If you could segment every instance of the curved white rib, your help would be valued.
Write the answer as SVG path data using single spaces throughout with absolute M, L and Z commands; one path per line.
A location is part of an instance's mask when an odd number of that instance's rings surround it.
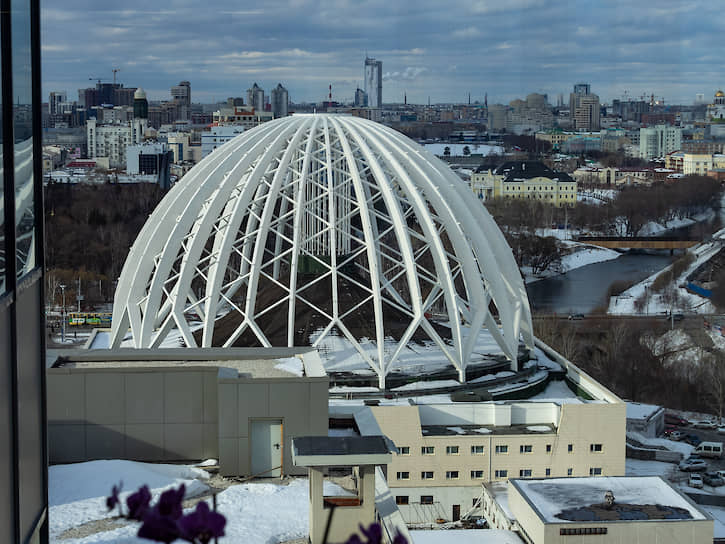
M 382 125 L 353 117 L 329 115 L 299 115 L 270 122 L 244 133 L 206 157 L 171 190 L 150 217 L 133 246 L 122 272 L 115 298 L 111 346 L 118 346 L 130 329 L 134 347 L 157 347 L 174 328 L 180 332 L 187 346 L 198 345 L 189 321 L 201 319 L 201 346 L 211 346 L 219 317 L 231 313 L 239 314 L 233 331 L 215 343 L 232 346 L 242 334 L 252 334 L 262 346 L 272 345 L 261 316 L 274 316 L 275 325 L 284 327 L 285 344 L 291 346 L 303 325 L 294 320 L 300 304 L 310 307 L 326 323 L 318 332 L 317 344 L 336 327 L 347 338 L 377 374 L 381 388 L 413 334 L 420 329 L 437 344 L 464 381 L 479 330 L 484 324 L 516 370 L 519 336 L 528 348 L 533 348 L 531 317 L 526 291 L 511 252 L 495 222 L 456 175 L 446 165 L 406 137 Z M 372 307 L 375 351 L 366 350 L 350 331 L 348 319 L 364 307 Z M 450 346 L 436 331 L 426 315 L 434 309 L 446 312 L 451 330 Z M 397 309 L 403 332 L 393 343 L 386 334 L 386 307 Z M 363 299 L 341 308 L 339 282 L 356 285 Z M 331 300 L 319 309 L 308 294 L 323 284 L 329 288 Z M 275 287 L 265 308 L 258 307 L 258 288 Z M 488 309 L 492 300 L 498 311 L 499 323 Z M 303 258 L 308 273 L 300 273 Z M 466 336 L 462 321 L 472 329 Z

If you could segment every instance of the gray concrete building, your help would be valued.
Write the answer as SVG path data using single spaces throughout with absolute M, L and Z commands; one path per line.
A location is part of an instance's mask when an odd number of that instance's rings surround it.
M 306 435 L 326 435 L 328 426 L 328 378 L 314 348 L 213 348 L 209 349 L 113 350 L 86 350 L 71 352 L 58 359 L 48 371 L 48 430 L 50 463 L 66 463 L 108 458 L 117 458 L 144 461 L 184 461 L 218 458 L 222 475 L 270 477 L 305 473 L 304 469 L 294 467 L 288 454 L 292 437 Z
M 273 117 L 276 118 L 284 117 L 289 115 L 289 95 L 287 89 L 279 83 L 271 92 L 271 106 Z

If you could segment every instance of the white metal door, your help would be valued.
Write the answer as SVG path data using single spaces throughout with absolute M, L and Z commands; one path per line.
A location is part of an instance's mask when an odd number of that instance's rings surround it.
M 281 477 L 282 452 L 283 448 L 282 439 L 282 420 L 252 420 L 251 429 L 251 474 L 260 477 Z

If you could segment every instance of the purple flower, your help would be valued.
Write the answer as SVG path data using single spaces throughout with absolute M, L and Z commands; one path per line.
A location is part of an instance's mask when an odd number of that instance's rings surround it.
M 208 504 L 202 501 L 197 504 L 195 511 L 182 517 L 178 522 L 181 538 L 193 543 L 198 540 L 201 544 L 206 544 L 213 538 L 224 536 L 224 529 L 226 520 L 224 516 L 214 511 L 210 511 Z
M 368 540 L 368 544 L 380 544 L 382 541 L 382 528 L 380 524 L 376 523 L 371 523 L 367 529 L 360 525 L 360 529 L 363 534 Z
M 182 503 L 185 493 L 185 485 L 181 484 L 178 490 L 170 489 L 162 493 L 155 508 L 161 516 L 169 517 L 174 520 L 178 519 L 183 515 Z
M 397 532 L 395 537 L 393 541 L 393 544 L 408 544 L 408 542 L 406 538 L 398 532 Z
M 131 519 L 140 521 L 143 519 L 144 515 L 148 509 L 151 499 L 151 493 L 148 486 L 144 485 L 136 492 L 127 497 L 126 502 L 128 509 L 128 518 Z
M 138 537 L 165 543 L 171 543 L 179 537 L 179 531 L 176 520 L 166 515 L 161 514 L 157 504 L 154 508 L 147 510 L 144 516 L 142 524 L 137 534 Z
M 112 486 L 112 491 L 110 496 L 106 498 L 106 505 L 109 511 L 113 510 L 119 502 L 119 494 L 121 490 L 122 486 L 122 482 L 120 482 L 118 486 Z

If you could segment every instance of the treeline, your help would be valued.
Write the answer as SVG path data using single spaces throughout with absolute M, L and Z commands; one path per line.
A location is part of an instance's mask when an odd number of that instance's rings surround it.
M 725 355 L 719 350 L 684 345 L 664 335 L 669 329 L 669 324 L 666 320 L 608 320 L 586 327 L 579 324 L 563 323 L 554 319 L 535 320 L 535 335 L 588 373 L 622 398 L 633 401 L 656 404 L 676 409 L 696 411 L 723 416 L 725 409 Z
M 634 237 L 649 221 L 663 224 L 671 220 L 688 218 L 714 207 L 721 190 L 720 182 L 706 176 L 689 176 L 667 184 L 626 187 L 617 192 L 613 200 L 596 204 L 580 202 L 573 208 L 560 208 L 540 200 L 518 199 L 494 199 L 485 201 L 485 205 L 503 231 L 533 233 L 536 229 L 568 226 L 577 229 L 615 235 L 625 234 Z M 625 232 L 620 232 L 620 225 Z
M 638 186 L 626 187 L 620 191 L 612 205 L 612 216 L 620 218 L 628 236 L 635 236 L 642 227 L 650 221 L 662 223 L 675 219 L 689 218 L 714 206 L 716 197 L 720 194 L 721 188 L 720 183 L 714 179 L 706 176 L 687 176 L 671 183 L 654 185 L 650 187 Z
M 46 257 L 48 304 L 60 304 L 60 293 L 56 285 L 66 284 L 66 301 L 75 300 L 77 279 L 81 277 L 81 289 L 87 303 L 111 299 L 113 283 L 119 276 L 129 250 L 138 233 L 148 217 L 164 194 L 156 184 L 49 184 L 45 189 Z

